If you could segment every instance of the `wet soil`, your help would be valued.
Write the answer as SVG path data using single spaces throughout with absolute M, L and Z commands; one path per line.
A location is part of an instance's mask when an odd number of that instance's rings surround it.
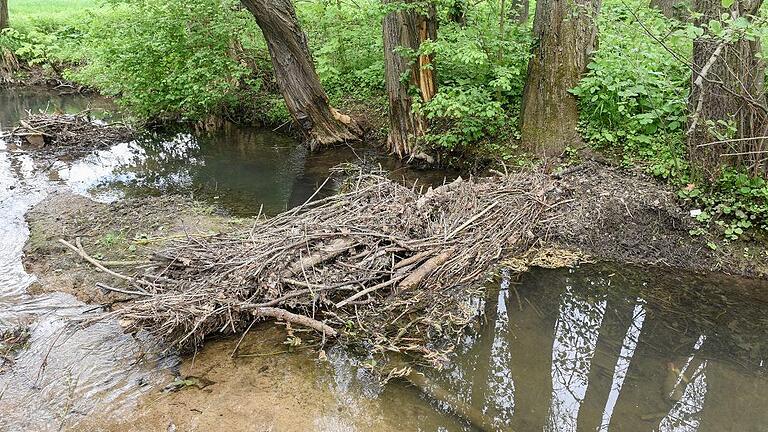
M 542 225 L 537 235 L 549 244 L 587 254 L 595 260 L 668 267 L 696 272 L 703 271 L 721 272 L 734 275 L 764 278 L 768 276 L 768 251 L 762 242 L 745 240 L 727 242 L 714 230 L 695 238 L 688 231 L 698 227 L 689 212 L 694 209 L 683 206 L 671 188 L 635 170 L 620 169 L 597 161 L 589 161 L 571 168 L 559 178 L 556 193 L 563 203 L 549 212 L 553 222 Z M 707 246 L 707 242 L 715 242 L 719 245 L 716 251 Z
M 145 397 L 130 419 L 116 419 L 108 414 L 93 417 L 77 426 L 80 431 L 130 432 L 175 430 L 182 431 L 242 430 L 255 431 L 388 431 L 411 427 L 415 424 L 448 426 L 459 431 L 464 426 L 450 415 L 434 410 L 415 392 L 382 393 L 382 389 L 372 380 L 367 384 L 360 384 L 362 375 L 350 366 L 350 360 L 340 351 L 319 354 L 309 347 L 300 347 L 289 353 L 285 346 L 286 332 L 282 327 L 266 323 L 254 327 L 238 346 L 238 339 L 212 341 L 191 359 L 182 363 L 177 382 L 187 383 L 181 388 L 159 390 Z M 231 357 L 236 346 L 238 355 Z
M 121 286 L 122 280 L 99 271 L 61 243 L 59 238 L 74 243 L 77 237 L 89 255 L 101 261 L 110 262 L 123 262 L 135 266 L 135 262 L 146 260 L 152 253 L 177 238 L 186 236 L 209 235 L 240 226 L 245 220 L 213 214 L 211 207 L 179 196 L 142 197 L 108 204 L 99 203 L 67 191 L 59 191 L 50 195 L 27 214 L 30 231 L 30 237 L 24 249 L 24 262 L 27 272 L 37 275 L 37 282 L 27 289 L 32 295 L 59 291 L 71 294 L 83 302 L 101 304 L 111 303 L 122 295 L 103 291 L 95 286 L 99 282 Z M 119 272 L 121 265 L 116 265 L 115 270 Z

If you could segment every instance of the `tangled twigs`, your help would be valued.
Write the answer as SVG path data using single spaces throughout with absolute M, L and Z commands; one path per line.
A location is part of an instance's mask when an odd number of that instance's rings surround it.
M 408 352 L 428 362 L 439 363 L 451 346 L 435 344 L 456 335 L 474 316 L 470 297 L 483 278 L 489 275 L 502 257 L 524 251 L 532 240 L 534 228 L 548 204 L 546 192 L 551 189 L 551 178 L 529 174 L 482 179 L 458 180 L 422 194 L 377 175 L 359 174 L 347 180 L 340 194 L 314 201 L 270 219 L 259 218 L 249 230 L 212 236 L 182 238 L 153 256 L 152 265 L 130 281 L 129 290 L 143 293 L 109 314 L 135 330 L 145 329 L 179 344 L 201 342 L 208 334 L 242 332 L 256 319 L 277 318 L 365 347 L 372 354 L 388 351 Z
M 86 111 L 78 114 L 49 114 L 45 113 L 31 114 L 25 119 L 21 120 L 19 126 L 12 130 L 9 135 L 24 140 L 28 144 L 36 148 L 51 147 L 75 147 L 96 148 L 130 140 L 135 133 L 132 129 L 121 123 L 108 124 L 104 122 L 93 120 Z

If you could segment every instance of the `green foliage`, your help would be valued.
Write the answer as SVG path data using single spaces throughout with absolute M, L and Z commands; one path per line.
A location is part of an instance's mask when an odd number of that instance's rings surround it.
M 232 11 L 233 1 L 199 0 L 187 2 L 170 2 L 162 0 L 137 1 L 113 4 L 110 13 L 93 19 L 89 26 L 90 35 L 87 45 L 89 61 L 85 67 L 69 75 L 74 79 L 93 86 L 106 94 L 120 96 L 119 101 L 140 117 L 151 118 L 181 115 L 185 119 L 200 119 L 219 112 L 236 101 L 240 82 L 250 71 L 241 63 L 236 50 L 236 35 L 253 32 L 250 18 Z
M 361 0 L 357 2 L 332 2 L 326 1 L 296 2 L 296 8 L 304 30 L 308 37 L 309 44 L 315 58 L 316 70 L 327 91 L 332 97 L 344 94 L 350 94 L 359 99 L 364 99 L 370 96 L 384 91 L 384 64 L 381 28 L 384 13 L 379 0 Z
M 449 21 L 441 22 L 439 38 L 435 41 L 423 44 L 422 51 L 434 55 L 439 83 L 437 95 L 427 104 L 417 104 L 416 109 L 422 111 L 431 122 L 431 129 L 426 140 L 440 152 L 478 153 L 501 148 L 494 141 L 508 141 L 517 135 L 517 122 L 530 48 L 530 28 L 507 21 L 503 29 L 499 25 L 499 10 L 491 3 L 479 5 L 467 10 L 465 25 Z
M 505 124 L 506 114 L 500 102 L 494 99 L 491 89 L 478 86 L 455 87 L 443 86 L 430 103 L 416 108 L 421 110 L 431 122 L 434 130 L 440 133 L 432 133 L 427 136 L 428 142 L 444 150 L 453 151 L 471 143 L 475 143 L 488 135 L 498 134 Z
M 667 19 L 655 10 L 640 7 L 636 4 L 610 4 L 605 4 L 600 22 L 600 48 L 594 55 L 587 74 L 573 91 L 580 101 L 582 133 L 592 146 L 619 156 L 626 166 L 642 166 L 650 173 L 680 187 L 679 196 L 691 206 L 703 210 L 696 218 L 702 225 L 713 224 L 720 229 L 726 239 L 734 240 L 751 228 L 768 230 L 768 188 L 764 179 L 753 177 L 737 170 L 725 170 L 717 181 L 710 184 L 696 177 L 688 164 L 685 138 L 688 112 L 687 99 L 690 86 L 690 72 L 685 62 L 690 56 L 693 39 L 704 35 L 707 28 L 711 37 L 731 38 L 737 33 L 757 35 L 755 25 L 745 26 L 743 21 L 726 22 L 725 26 L 712 21 L 701 28 Z M 709 125 L 714 136 L 726 139 L 733 136 L 736 127 L 726 122 Z M 676 54 L 671 53 L 647 32 L 665 40 L 665 46 Z M 701 235 L 705 231 L 697 227 L 690 234 Z
M 572 93 L 579 97 L 583 136 L 596 147 L 620 154 L 626 166 L 641 162 L 655 175 L 665 178 L 675 178 L 686 172 L 684 137 L 687 120 L 687 99 L 690 73 L 687 67 L 653 39 L 637 24 L 630 8 L 646 26 L 657 33 L 670 35 L 668 42 L 671 49 L 682 53 L 691 49 L 691 41 L 684 28 L 676 28 L 676 23 L 670 21 L 654 10 L 622 5 L 610 4 L 605 7 L 600 23 L 601 37 L 600 46 L 588 68 L 588 72 Z

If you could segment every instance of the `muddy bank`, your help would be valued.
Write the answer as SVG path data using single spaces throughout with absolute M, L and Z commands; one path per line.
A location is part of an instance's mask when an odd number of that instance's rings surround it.
M 212 207 L 178 196 L 148 197 L 130 199 L 108 204 L 99 203 L 67 191 L 60 191 L 50 195 L 26 215 L 30 228 L 30 237 L 24 249 L 24 264 L 27 271 L 36 275 L 38 280 L 29 289 L 31 295 L 57 291 L 71 294 L 87 303 L 108 304 L 116 300 L 115 296 L 96 287 L 97 282 L 121 282 L 108 274 L 100 272 L 61 243 L 59 239 L 79 239 L 90 255 L 110 266 L 119 268 L 128 265 L 139 265 L 151 253 L 177 238 L 187 236 L 211 235 L 240 225 L 244 220 L 212 214 Z
M 682 205 L 671 188 L 637 171 L 620 169 L 593 160 L 568 169 L 565 174 L 558 176 L 556 193 L 565 202 L 549 212 L 554 221 L 535 233 L 546 243 L 587 254 L 594 260 L 668 267 L 695 272 L 706 271 L 721 272 L 733 275 L 764 278 L 768 275 L 768 251 L 763 243 L 744 241 L 725 242 L 715 229 L 699 237 L 692 236 L 688 231 L 699 226 L 690 215 L 691 209 Z M 706 245 L 711 240 L 719 245 L 714 251 Z

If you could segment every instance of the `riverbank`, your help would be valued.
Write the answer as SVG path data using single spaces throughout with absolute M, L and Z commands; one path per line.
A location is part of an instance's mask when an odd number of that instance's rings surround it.
M 665 267 L 694 272 L 717 272 L 738 276 L 768 278 L 768 255 L 760 242 L 735 241 L 721 244 L 714 250 L 707 245 L 718 240 L 717 231 L 694 237 L 689 232 L 697 226 L 690 209 L 680 205 L 673 190 L 639 172 L 624 170 L 591 161 L 569 168 L 567 173 L 556 175 L 554 181 L 555 201 L 563 203 L 543 215 L 553 221 L 534 233 L 533 250 L 555 248 L 574 251 L 592 260 Z M 215 207 L 174 195 L 125 198 L 110 204 L 103 204 L 69 192 L 58 192 L 47 197 L 27 215 L 30 228 L 30 238 L 25 248 L 25 266 L 40 278 L 41 291 L 69 291 L 84 300 L 98 303 L 105 299 L 94 286 L 101 275 L 75 255 L 58 240 L 79 237 L 86 250 L 97 259 L 126 265 L 147 260 L 154 253 L 160 251 L 172 241 L 189 235 L 195 237 L 235 231 L 252 225 L 253 219 L 215 214 Z M 68 278 L 68 282 L 47 280 L 54 275 Z

